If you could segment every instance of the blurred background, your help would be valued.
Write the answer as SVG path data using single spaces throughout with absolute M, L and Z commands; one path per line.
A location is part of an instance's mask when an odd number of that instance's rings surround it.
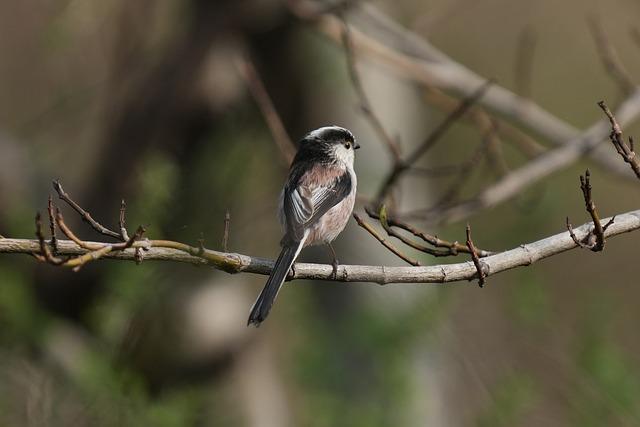
M 631 426 L 640 425 L 640 341 L 638 334 L 637 232 L 611 239 L 603 253 L 575 250 L 523 268 L 490 277 L 482 290 L 475 283 L 385 286 L 298 281 L 285 285 L 268 320 L 258 329 L 246 327 L 247 313 L 266 277 L 224 272 L 173 263 L 92 262 L 77 273 L 38 263 L 24 254 L 0 256 L 0 425 L 12 426 Z M 290 3 L 274 0 L 101 0 L 3 0 L 0 4 L 0 235 L 32 239 L 34 213 L 45 210 L 52 179 L 60 179 L 69 193 L 105 225 L 116 227 L 121 198 L 128 202 L 128 226 L 148 225 L 148 236 L 196 244 L 201 237 L 209 248 L 220 250 L 225 210 L 231 214 L 229 250 L 273 259 L 280 249 L 275 203 L 288 168 L 239 69 L 244 57 L 252 61 L 292 139 L 326 123 L 349 127 L 362 145 L 356 160 L 360 195 L 373 197 L 392 162 L 383 145 L 362 114 L 349 77 L 343 49 L 290 11 Z M 528 96 L 557 116 L 582 129 L 603 117 L 595 102 L 606 98 L 612 105 L 624 98 L 600 61 L 587 19 L 596 17 L 633 77 L 640 71 L 639 4 L 634 1 L 471 0 L 381 1 L 371 2 L 403 26 L 421 35 L 460 63 L 507 88 Z M 587 221 L 577 176 L 591 166 L 595 197 L 603 217 L 639 208 L 640 183 L 620 179 L 585 160 L 527 189 L 516 200 L 470 218 L 477 246 L 492 250 L 506 249 L 563 231 L 566 214 L 578 225 Z M 358 63 L 364 87 L 384 125 L 408 149 L 419 142 L 446 114 L 427 100 L 423 88 L 363 59 Z M 403 265 L 352 221 L 335 244 L 341 263 Z M 424 166 L 453 163 L 483 139 L 476 128 L 463 121 L 456 124 L 422 162 Z M 423 205 L 437 196 L 447 178 L 403 180 L 403 201 Z M 482 163 L 465 191 L 468 195 L 497 179 L 490 164 Z M 445 239 L 464 241 L 464 223 L 427 229 Z M 67 219 L 84 239 L 99 239 L 64 206 Z M 328 263 L 324 248 L 304 250 L 302 260 Z M 505 146 L 505 157 L 512 168 L 527 161 Z M 517 71 L 524 54 L 531 76 L 523 84 Z M 423 263 L 460 262 L 462 258 L 443 260 L 415 254 Z M 640 135 L 640 126 L 629 126 L 625 133 Z

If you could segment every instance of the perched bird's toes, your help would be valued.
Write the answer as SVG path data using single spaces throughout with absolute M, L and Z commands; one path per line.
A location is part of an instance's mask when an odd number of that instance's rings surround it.
M 294 278 L 296 274 L 295 267 L 295 263 L 291 265 L 289 272 L 289 279 L 293 279 Z
M 336 259 L 334 259 L 332 263 L 332 280 L 337 280 L 338 274 L 337 276 L 338 271 L 339 261 Z

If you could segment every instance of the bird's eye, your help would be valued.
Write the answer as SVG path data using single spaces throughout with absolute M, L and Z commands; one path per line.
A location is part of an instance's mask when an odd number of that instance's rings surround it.
M 350 149 L 351 147 L 351 143 L 347 141 L 347 142 L 344 143 L 344 147 L 347 149 Z

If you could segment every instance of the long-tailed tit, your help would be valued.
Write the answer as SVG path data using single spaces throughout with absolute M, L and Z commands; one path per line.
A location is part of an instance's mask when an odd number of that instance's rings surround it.
M 328 244 L 333 256 L 334 276 L 337 271 L 337 260 L 330 244 L 345 227 L 351 215 L 355 203 L 357 181 L 353 166 L 354 160 L 354 150 L 360 148 L 352 133 L 348 130 L 337 126 L 329 126 L 317 129 L 307 134 L 299 143 L 299 149 L 292 163 L 287 180 L 280 197 L 280 218 L 285 234 L 281 241 L 282 250 L 266 283 L 251 310 L 248 323 L 258 325 L 265 320 L 282 285 L 289 271 L 303 247 L 314 245 Z

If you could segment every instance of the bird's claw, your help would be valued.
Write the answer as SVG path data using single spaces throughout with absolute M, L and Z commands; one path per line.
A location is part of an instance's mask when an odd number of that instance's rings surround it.
M 295 267 L 295 263 L 293 263 L 290 268 L 289 273 L 289 278 L 292 279 L 294 278 L 296 274 Z
M 338 271 L 339 261 L 336 259 L 334 259 L 332 263 L 332 277 L 331 275 L 332 280 L 337 280 L 338 275 Z

